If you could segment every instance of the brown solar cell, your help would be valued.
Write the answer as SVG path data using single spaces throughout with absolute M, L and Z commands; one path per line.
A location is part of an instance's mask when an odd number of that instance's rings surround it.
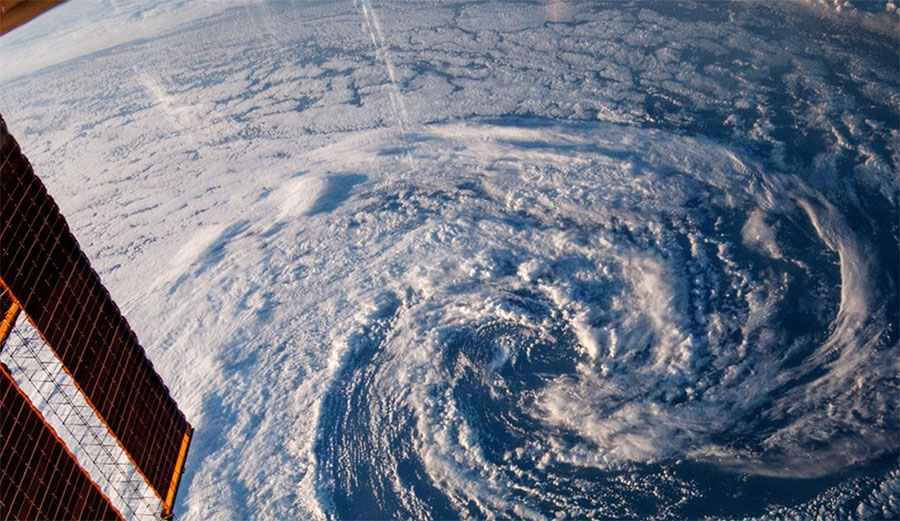
M 10 375 L 6 366 L 0 363 L 0 453 L 0 513 L 3 519 L 16 520 L 116 520 L 122 520 L 121 515 L 83 469 L 17 385 Z
M 59 359 L 67 372 L 167 508 L 171 508 L 183 468 L 184 456 L 193 431 L 145 354 L 137 339 L 75 240 L 57 206 L 33 171 L 0 116 L 0 286 L 0 291 L 8 291 Z

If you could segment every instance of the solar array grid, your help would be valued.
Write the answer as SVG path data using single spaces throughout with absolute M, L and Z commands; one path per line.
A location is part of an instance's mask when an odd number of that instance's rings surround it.
M 59 210 L 0 119 L 0 281 L 18 301 L 29 318 L 146 479 L 164 501 L 179 477 L 179 455 L 186 435 L 190 434 L 191 428 L 138 343 L 137 339 L 78 245 Z
M 0 469 L 0 511 L 3 519 L 18 520 L 51 519 L 80 520 L 121 520 L 121 516 L 97 487 L 18 387 L 4 365 L 0 364 L 0 415 L 2 425 L 0 440 L 0 459 L 3 463 Z

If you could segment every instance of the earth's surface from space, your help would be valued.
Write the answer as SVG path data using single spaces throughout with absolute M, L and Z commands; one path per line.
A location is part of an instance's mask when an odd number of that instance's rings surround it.
M 898 14 L 891 2 L 375 2 L 125 2 L 74 0 L 0 40 L 0 110 L 196 431 L 176 509 L 182 520 L 271 519 L 896 519 L 900 513 L 898 386 L 898 116 Z

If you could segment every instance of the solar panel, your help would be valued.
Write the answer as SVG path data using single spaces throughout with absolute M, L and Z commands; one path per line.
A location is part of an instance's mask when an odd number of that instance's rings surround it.
M 136 337 L 82 251 L 55 203 L 8 131 L 5 122 L 0 118 L 0 291 L 8 294 L 51 348 L 82 393 L 168 510 L 172 506 L 192 433 L 192 429 L 145 354 Z
M 17 520 L 56 519 L 94 521 L 124 519 L 80 465 L 71 453 L 13 380 L 6 366 L 0 363 L 0 443 L 0 513 L 3 519 Z
M 4 34 L 33 19 L 48 10 L 62 3 L 67 0 L 0 0 L 0 35 Z

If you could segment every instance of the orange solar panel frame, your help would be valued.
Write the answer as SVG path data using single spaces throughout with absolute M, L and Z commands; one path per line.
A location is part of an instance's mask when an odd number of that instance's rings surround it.
M 16 320 L 17 320 L 20 310 L 18 305 L 7 291 L 0 291 L 0 350 L 2 350 Z
M 192 435 L 192 429 L 148 359 L 134 334 L 80 248 L 58 208 L 24 156 L 0 116 L 0 277 L 0 290 L 21 310 L 56 356 L 69 376 L 162 503 L 165 515 L 171 512 Z
M 12 378 L 5 365 L 0 363 L 0 466 L 0 517 L 11 520 L 62 519 L 73 521 L 121 521 L 123 517 L 79 463 Z

